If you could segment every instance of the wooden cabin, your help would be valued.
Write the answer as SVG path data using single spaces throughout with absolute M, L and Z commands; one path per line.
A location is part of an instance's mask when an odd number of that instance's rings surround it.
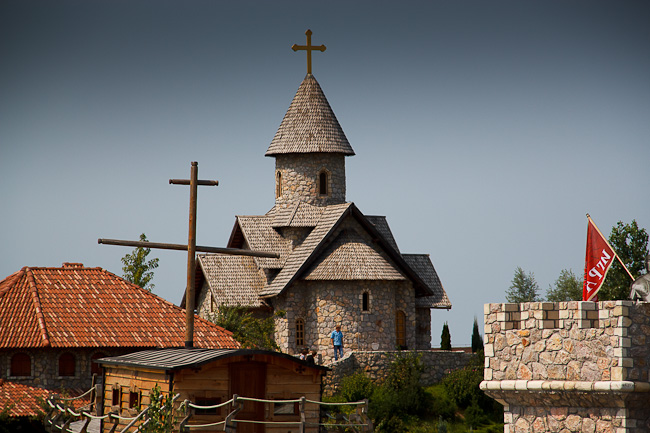
M 103 368 L 104 380 L 104 413 L 117 412 L 125 417 L 134 416 L 149 405 L 149 396 L 151 389 L 158 385 L 164 393 L 170 395 L 181 394 L 174 404 L 177 409 L 183 401 L 188 400 L 195 404 L 209 406 L 229 401 L 233 395 L 268 400 L 282 400 L 297 399 L 303 396 L 309 400 L 320 401 L 322 376 L 330 369 L 317 365 L 311 365 L 293 356 L 277 352 L 245 349 L 164 349 L 143 351 L 121 356 L 98 359 Z M 300 421 L 299 404 L 246 402 L 242 410 L 237 414 L 236 419 L 279 421 Z M 298 425 L 259 424 L 238 422 L 236 432 L 273 433 L 294 433 L 299 431 Z M 231 404 L 216 410 L 197 410 L 189 424 L 203 424 L 223 421 L 234 408 Z M 317 405 L 308 403 L 305 411 L 308 422 L 318 422 L 319 410 Z M 112 424 L 104 423 L 103 432 L 109 431 Z M 203 431 L 218 431 L 214 427 L 208 430 L 191 429 L 192 432 Z M 317 427 L 309 427 L 306 431 L 317 432 Z M 179 420 L 184 417 L 184 411 L 178 411 Z

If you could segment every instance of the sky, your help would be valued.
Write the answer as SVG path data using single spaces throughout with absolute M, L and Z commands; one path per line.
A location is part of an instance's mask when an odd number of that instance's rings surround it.
M 326 44 L 327 51 L 313 53 L 313 70 L 356 155 L 346 159 L 347 199 L 368 215 L 386 215 L 401 252 L 429 254 L 454 307 L 432 312 L 432 345 L 439 346 L 443 322 L 449 322 L 453 346 L 470 345 L 474 316 L 481 322 L 484 303 L 503 302 L 517 266 L 533 273 L 543 295 L 564 268 L 583 274 L 588 213 L 606 235 L 617 221 L 636 222 L 650 231 L 650 3 L 631 1 L 340 1 L 316 2 L 294 1 L 22 1 L 4 0 L 0 10 L 0 279 L 26 266 L 60 266 L 64 262 L 79 262 L 122 275 L 121 258 L 133 249 L 97 244 L 97 238 L 137 239 L 142 232 L 154 242 L 187 243 L 190 189 L 168 183 L 169 178 L 189 178 L 191 161 L 199 162 L 199 178 L 218 180 L 220 186 L 198 188 L 197 245 L 226 246 L 236 215 L 264 215 L 274 204 L 274 158 L 263 157 L 306 71 L 305 52 L 292 52 L 291 44 L 305 44 L 305 31 L 311 28 L 313 45 Z M 161 261 L 154 278 L 154 293 L 179 305 L 186 283 L 187 253 L 152 250 Z

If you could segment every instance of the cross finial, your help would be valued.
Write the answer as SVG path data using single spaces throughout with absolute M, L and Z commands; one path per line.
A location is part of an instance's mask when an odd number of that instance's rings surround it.
M 323 52 L 327 49 L 325 45 L 313 46 L 311 44 L 311 38 L 312 32 L 308 29 L 305 33 L 307 37 L 307 45 L 299 45 L 295 44 L 291 47 L 293 51 L 302 50 L 307 50 L 307 73 L 310 74 L 312 73 L 312 69 L 311 54 L 312 50 L 317 50 Z

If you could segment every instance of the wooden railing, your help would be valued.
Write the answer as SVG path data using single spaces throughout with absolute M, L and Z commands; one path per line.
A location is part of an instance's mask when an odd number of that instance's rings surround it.
M 319 431 L 325 430 L 346 431 L 362 433 L 372 433 L 373 426 L 368 414 L 368 399 L 357 402 L 332 403 L 310 400 L 305 398 L 282 400 L 271 400 L 251 398 L 234 395 L 231 399 L 223 403 L 210 406 L 197 405 L 186 399 L 180 406 L 185 415 L 177 428 L 179 433 L 190 433 L 194 430 L 204 430 L 223 431 L 227 433 L 236 433 L 238 423 L 251 423 L 269 425 L 297 426 L 300 433 L 307 433 L 309 427 L 317 427 Z M 82 407 L 76 411 L 69 406 L 73 401 L 78 400 L 90 394 L 92 396 L 99 392 L 95 386 L 82 395 L 72 398 L 49 397 L 46 402 L 50 409 L 45 422 L 47 431 L 69 433 L 77 432 L 86 433 L 92 420 L 112 424 L 107 433 L 134 433 L 142 431 L 149 421 L 142 421 L 149 409 L 149 406 L 133 417 L 124 417 L 112 412 L 104 415 L 94 414 L 92 398 L 88 408 Z M 237 416 L 246 401 L 268 404 L 299 404 L 299 420 L 288 421 L 238 419 Z M 223 420 L 211 423 L 193 424 L 192 421 L 196 415 L 196 410 L 217 410 L 228 405 L 232 408 Z M 326 408 L 348 406 L 355 409 L 348 414 L 339 411 L 335 416 L 328 414 Z M 316 422 L 307 417 L 307 404 L 313 405 Z M 79 429 L 71 429 L 69 424 L 80 421 L 84 423 Z M 171 401 L 174 402 L 181 394 L 176 394 Z M 119 430 L 120 424 L 128 423 Z M 100 413 L 102 405 L 97 405 Z

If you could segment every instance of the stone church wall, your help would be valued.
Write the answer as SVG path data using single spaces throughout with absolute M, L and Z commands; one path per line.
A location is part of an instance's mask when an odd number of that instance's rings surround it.
M 558 432 L 602 432 L 633 433 L 650 431 L 650 410 L 647 402 L 650 397 L 650 303 L 635 303 L 631 301 L 607 301 L 597 303 L 591 302 L 500 304 L 485 304 L 485 360 L 484 380 L 480 387 L 489 395 L 504 404 L 505 432 L 539 431 Z
M 346 194 L 345 167 L 345 155 L 335 153 L 319 153 L 297 154 L 281 154 L 275 155 L 276 161 L 276 172 L 280 172 L 282 176 L 282 195 L 276 198 L 276 205 L 282 207 L 300 201 L 319 206 L 344 203 Z M 319 195 L 319 174 L 322 169 L 326 169 L 328 173 L 329 184 L 327 189 L 328 194 L 324 196 Z
M 334 358 L 330 336 L 336 325 L 340 323 L 344 337 L 344 352 L 350 350 L 396 350 L 396 335 L 395 310 L 403 310 L 406 316 L 406 342 L 408 348 L 416 348 L 416 315 L 413 289 L 410 283 L 402 281 L 299 281 L 275 300 L 274 309 L 286 311 L 286 318 L 276 321 L 276 339 L 282 350 L 291 353 L 297 353 L 300 349 L 296 343 L 295 321 L 301 317 L 305 323 L 305 346 L 316 348 L 326 362 Z M 369 294 L 369 311 L 362 311 L 362 296 L 365 291 Z

